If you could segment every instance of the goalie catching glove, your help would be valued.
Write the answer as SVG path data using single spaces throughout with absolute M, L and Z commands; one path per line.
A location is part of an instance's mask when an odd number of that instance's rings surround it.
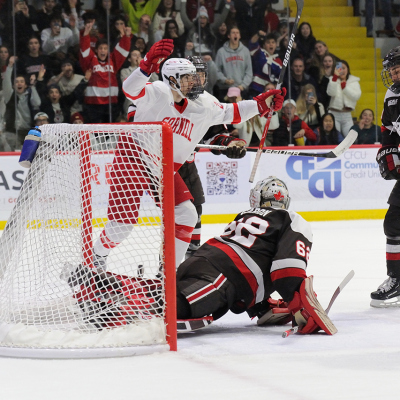
M 397 146 L 391 145 L 387 145 L 381 147 L 378 151 L 377 155 L 376 160 L 378 164 L 380 173 L 385 180 L 400 179 L 400 175 L 399 171 L 400 165 L 399 154 L 399 150 Z
M 260 116 L 263 117 L 270 112 L 272 107 L 273 111 L 279 111 L 282 107 L 284 100 L 285 95 L 286 97 L 286 88 L 279 89 L 273 89 L 259 95 L 253 98 L 257 103 L 258 108 Z M 272 104 L 273 101 L 273 106 Z
M 149 51 L 141 61 L 140 64 L 140 68 L 142 72 L 149 76 L 154 72 L 159 74 L 159 68 L 161 63 L 169 56 L 170 56 L 173 51 L 174 47 L 172 39 L 164 39 L 157 42 L 151 47 Z
M 212 153 L 216 155 L 224 154 L 229 158 L 236 159 L 243 158 L 245 155 L 247 150 L 246 147 L 246 141 L 242 139 L 235 138 L 231 136 L 223 135 L 219 135 L 213 139 L 210 144 L 215 145 L 227 146 L 227 150 L 211 150 Z
M 337 330 L 333 323 L 328 316 L 317 299 L 313 289 L 313 276 L 309 276 L 303 281 L 298 292 L 295 292 L 293 299 L 288 304 L 288 308 L 292 314 L 293 318 L 293 326 L 298 326 L 298 333 L 303 334 L 309 334 L 316 333 L 322 329 L 329 335 L 336 334 Z

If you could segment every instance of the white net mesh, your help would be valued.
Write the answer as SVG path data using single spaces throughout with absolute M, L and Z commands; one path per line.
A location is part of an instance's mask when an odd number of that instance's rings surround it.
M 163 217 L 160 206 L 164 195 L 162 181 L 162 129 L 160 125 L 78 125 L 57 124 L 42 126 L 42 140 L 11 216 L 0 239 L 0 346 L 50 348 L 114 347 L 166 343 L 163 274 L 160 269 L 164 260 Z M 99 242 L 110 254 L 101 258 L 101 264 L 93 264 L 93 246 Z

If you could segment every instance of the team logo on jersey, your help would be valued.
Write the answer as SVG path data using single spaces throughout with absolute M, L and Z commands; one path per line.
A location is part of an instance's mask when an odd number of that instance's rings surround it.
M 342 188 L 341 160 L 336 160 L 332 162 L 328 159 L 300 157 L 290 156 L 286 164 L 286 169 L 289 176 L 296 180 L 308 180 L 308 187 L 311 195 L 317 198 L 322 198 L 326 197 L 331 198 L 336 198 L 341 194 Z
M 397 104 L 398 100 L 399 99 L 392 99 L 394 100 L 389 100 L 388 102 L 388 106 L 392 106 Z

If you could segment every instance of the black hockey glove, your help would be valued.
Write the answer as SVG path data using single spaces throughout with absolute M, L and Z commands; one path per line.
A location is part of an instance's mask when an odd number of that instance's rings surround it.
M 228 148 L 225 150 L 219 151 L 221 150 L 211 150 L 212 153 L 218 155 L 223 154 L 230 158 L 236 159 L 245 157 L 246 151 L 246 141 L 226 135 L 219 135 L 213 139 L 210 144 L 215 145 L 227 146 Z
M 387 145 L 381 147 L 378 151 L 377 155 L 376 160 L 378 164 L 380 173 L 385 180 L 400 179 L 400 175 L 399 168 L 400 168 L 399 151 L 398 147 L 393 145 Z

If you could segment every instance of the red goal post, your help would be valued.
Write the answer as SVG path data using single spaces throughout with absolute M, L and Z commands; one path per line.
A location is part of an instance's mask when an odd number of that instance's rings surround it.
M 15 206 L 0 239 L 0 355 L 20 357 L 46 357 L 73 358 L 122 356 L 177 349 L 175 274 L 173 152 L 172 130 L 167 123 L 131 123 L 127 124 L 97 124 L 89 125 L 51 124 L 41 126 L 42 136 L 38 151 L 26 177 Z M 107 271 L 97 271 L 93 265 L 93 246 L 109 220 L 115 220 L 131 231 L 127 239 L 113 249 L 107 259 Z M 110 191 L 118 191 L 123 201 L 123 212 L 117 214 L 108 204 Z M 121 153 L 127 173 L 115 173 L 117 163 L 121 172 Z M 135 223 L 123 217 L 135 214 Z

